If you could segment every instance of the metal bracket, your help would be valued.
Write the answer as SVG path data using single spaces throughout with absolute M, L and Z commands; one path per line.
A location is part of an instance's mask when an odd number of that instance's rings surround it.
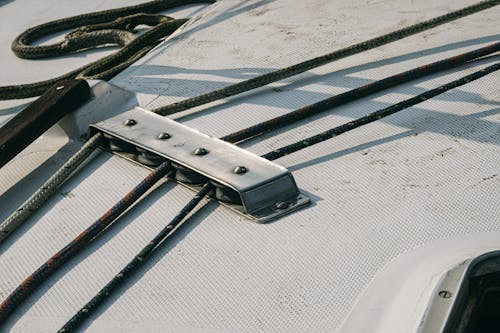
M 159 156 L 206 177 L 215 182 L 235 191 L 239 196 L 240 204 L 229 204 L 230 207 L 244 214 L 259 223 L 263 223 L 289 213 L 310 202 L 309 198 L 299 192 L 292 174 L 285 168 L 229 143 L 202 133 L 175 121 L 140 108 L 136 108 L 90 126 L 90 133 L 98 131 L 103 132 L 115 138 Z

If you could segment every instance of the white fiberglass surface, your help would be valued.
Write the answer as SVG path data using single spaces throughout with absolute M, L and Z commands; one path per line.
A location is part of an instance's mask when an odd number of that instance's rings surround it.
M 499 231 L 500 183 L 500 74 L 491 74 L 399 113 L 276 161 L 291 170 L 299 187 L 314 201 L 311 206 L 267 225 L 256 224 L 215 203 L 206 201 L 184 226 L 159 249 L 152 259 L 94 315 L 85 327 L 88 331 L 181 332 L 330 331 L 341 330 L 352 310 L 361 303 L 384 270 L 414 251 L 421 253 L 422 280 L 412 298 L 395 306 L 406 310 L 389 330 L 416 331 L 437 278 L 455 263 L 493 248 L 491 237 Z M 196 17 L 166 42 L 112 80 L 114 84 L 137 93 L 141 105 L 147 109 L 164 105 L 276 69 L 466 6 L 471 1 L 363 1 L 223 0 L 213 5 L 185 7 L 177 15 Z M 218 137 L 383 77 L 498 41 L 499 8 L 494 8 L 245 94 L 173 116 L 183 123 Z M 15 332 L 55 331 L 119 271 L 178 211 L 194 193 L 170 182 L 162 182 L 96 241 L 50 279 L 15 314 L 5 327 Z M 44 261 L 94 221 L 146 175 L 149 171 L 118 157 L 102 152 L 79 172 L 9 240 L 0 245 L 0 294 L 3 298 Z M 38 64 L 7 55 L 11 39 L 26 27 L 54 18 L 126 4 L 118 1 L 73 1 L 69 4 L 58 3 L 58 15 L 50 10 L 56 1 L 0 1 L 0 14 L 9 28 L 1 31 L 2 85 L 44 78 L 87 61 L 81 55 L 40 62 L 47 68 L 37 71 Z M 314 134 L 415 95 L 499 61 L 498 55 L 465 66 L 427 77 L 351 103 L 242 145 L 258 155 Z M 55 129 L 0 171 L 0 218 L 4 218 L 82 143 L 69 139 Z M 389 298 L 408 277 L 409 271 L 395 269 L 401 278 L 377 294 L 387 295 L 375 310 L 379 317 L 392 306 Z M 25 101 L 0 103 L 0 117 L 13 115 Z M 428 247 L 455 241 L 459 244 L 434 251 L 424 251 Z M 473 246 L 465 241 L 461 251 L 457 250 L 463 239 L 477 239 Z M 433 266 L 424 263 L 450 257 Z M 13 19 L 17 12 L 29 17 Z

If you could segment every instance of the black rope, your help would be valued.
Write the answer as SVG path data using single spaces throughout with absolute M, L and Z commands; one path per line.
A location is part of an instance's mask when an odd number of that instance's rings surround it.
M 316 144 L 334 137 L 346 132 L 388 116 L 439 95 L 447 91 L 463 85 L 480 78 L 500 69 L 500 62 L 492 65 L 466 76 L 433 89 L 409 99 L 372 113 L 342 125 L 313 136 L 275 150 L 261 156 L 269 160 L 274 160 L 284 156 Z
M 489 0 L 480 2 L 464 8 L 391 32 L 347 47 L 300 63 L 265 74 L 207 93 L 165 106 L 154 109 L 152 111 L 164 116 L 169 115 L 211 102 L 229 97 L 261 87 L 266 85 L 307 71 L 334 61 L 366 51 L 407 37 L 455 20 L 478 12 L 500 4 L 500 0 Z
M 500 63 L 498 63 L 461 78 L 396 104 L 380 110 L 358 119 L 306 139 L 270 152 L 261 157 L 271 160 L 274 160 L 280 157 L 290 154 L 361 126 L 375 121 L 425 101 L 452 89 L 478 79 L 495 71 L 500 69 Z M 69 332 L 80 326 L 107 298 L 112 293 L 138 269 L 144 264 L 146 260 L 160 244 L 172 233 L 174 229 L 185 217 L 188 213 L 192 211 L 202 198 L 212 190 L 210 183 L 206 183 L 202 188 L 195 196 L 179 213 L 142 251 L 104 287 L 61 328 L 58 333 Z
M 263 133 L 277 129 L 329 110 L 335 107 L 354 101 L 397 85 L 441 71 L 459 66 L 469 61 L 500 51 L 500 41 L 484 47 L 412 69 L 365 85 L 331 97 L 288 113 L 260 123 L 220 138 L 225 141 L 233 143 L 254 137 Z
M 212 189 L 212 185 L 207 182 L 201 189 L 188 203 L 144 248 L 105 286 L 83 307 L 57 332 L 71 332 L 82 324 L 84 320 L 100 306 L 113 291 L 114 291 L 124 282 L 140 267 L 141 267 L 168 235 L 172 233 L 175 228 L 198 204 Z

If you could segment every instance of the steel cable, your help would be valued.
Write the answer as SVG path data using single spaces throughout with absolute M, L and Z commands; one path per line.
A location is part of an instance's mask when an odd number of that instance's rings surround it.
M 366 124 L 373 122 L 420 103 L 445 92 L 478 79 L 495 71 L 500 69 L 500 62 L 454 81 L 445 84 L 409 99 L 372 113 L 368 115 L 329 130 L 301 141 L 291 144 L 270 152 L 261 156 L 269 160 L 274 160 L 289 154 L 311 146 Z M 63 333 L 71 332 L 78 327 L 123 283 L 138 269 L 143 265 L 159 244 L 165 240 L 174 230 L 174 229 L 210 190 L 210 183 L 205 183 L 202 188 L 195 196 L 167 226 L 145 247 L 108 283 L 86 304 L 69 320 L 65 324 L 58 332 Z

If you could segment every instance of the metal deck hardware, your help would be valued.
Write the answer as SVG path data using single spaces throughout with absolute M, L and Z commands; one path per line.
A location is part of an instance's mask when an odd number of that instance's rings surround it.
M 261 224 L 289 213 L 309 203 L 309 198 L 299 192 L 292 174 L 285 168 L 227 142 L 207 135 L 177 122 L 140 108 L 135 108 L 129 111 L 90 126 L 90 134 L 97 132 L 103 132 L 107 138 L 112 137 L 113 146 L 117 146 L 116 141 L 122 147 L 130 145 L 133 150 L 141 152 L 147 151 L 149 155 L 156 156 L 159 164 L 162 160 L 167 160 L 186 169 L 210 180 L 223 195 L 214 195 L 224 204 Z M 135 156 L 125 149 L 121 149 L 125 157 L 140 162 Z M 197 185 L 182 183 L 187 186 L 198 189 Z M 237 198 L 234 200 L 225 200 L 220 198 Z

